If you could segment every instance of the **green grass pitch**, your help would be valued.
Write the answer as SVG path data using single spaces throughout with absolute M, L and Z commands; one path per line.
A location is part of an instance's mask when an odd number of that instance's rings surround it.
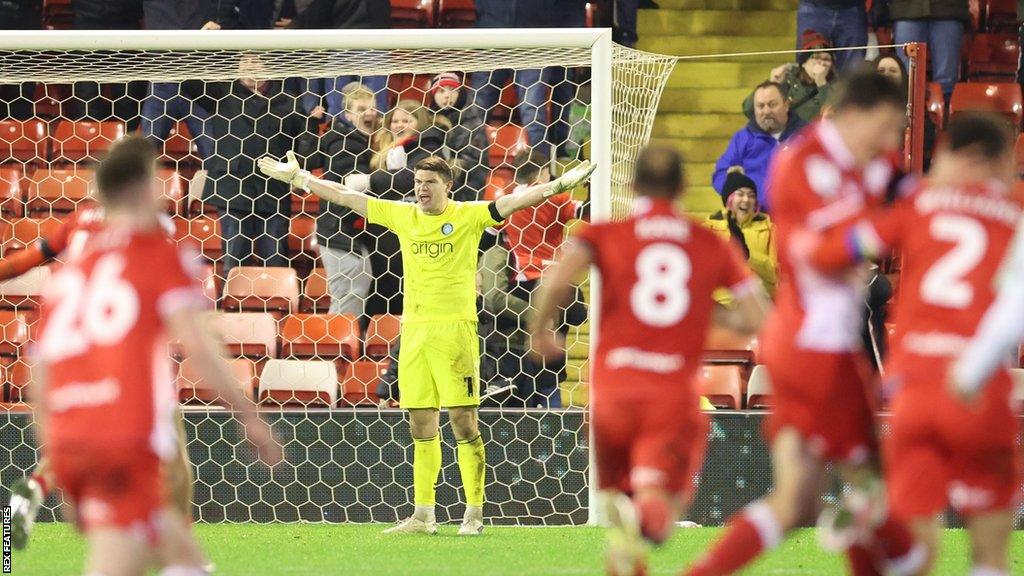
M 602 575 L 602 530 L 588 527 L 520 528 L 514 527 L 490 527 L 478 538 L 457 538 L 455 525 L 443 526 L 438 536 L 382 536 L 380 525 L 219 524 L 196 526 L 203 546 L 217 566 L 216 575 L 231 576 L 321 575 L 332 574 L 380 576 L 387 575 L 494 576 L 553 575 Z M 65 575 L 81 573 L 84 545 L 67 524 L 39 524 L 27 550 L 13 554 L 13 574 L 23 575 Z M 821 551 L 812 530 L 800 531 L 782 547 L 749 569 L 746 574 L 842 574 L 843 558 Z M 722 529 L 679 529 L 669 544 L 652 553 L 650 574 L 673 575 L 709 546 Z M 965 574 L 969 567 L 969 543 L 965 531 L 949 530 L 945 533 L 942 555 L 935 574 Z M 1024 531 L 1014 533 L 1011 574 L 1024 570 Z

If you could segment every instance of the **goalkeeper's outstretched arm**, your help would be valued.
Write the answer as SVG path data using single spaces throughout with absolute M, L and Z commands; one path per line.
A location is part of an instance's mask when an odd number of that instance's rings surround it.
M 592 165 L 589 161 L 585 161 L 551 182 L 531 186 L 519 193 L 503 196 L 495 201 L 495 208 L 504 219 L 519 210 L 537 205 L 549 197 L 572 189 L 587 181 L 597 166 Z
M 351 190 L 343 184 L 314 177 L 309 171 L 300 168 L 294 152 L 288 150 L 285 162 L 281 162 L 271 157 L 260 158 L 257 162 L 258 169 L 267 177 L 288 183 L 293 186 L 313 193 L 317 196 L 331 203 L 344 206 L 360 214 L 365 216 L 367 212 L 367 201 L 370 197 L 365 194 Z

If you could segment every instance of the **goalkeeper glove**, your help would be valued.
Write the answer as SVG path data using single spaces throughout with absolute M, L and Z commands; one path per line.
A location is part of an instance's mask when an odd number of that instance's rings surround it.
M 596 169 L 596 165 L 587 160 L 581 163 L 563 174 L 553 182 L 551 187 L 546 197 L 553 196 L 572 189 L 587 181 L 591 175 Z
M 311 175 L 309 171 L 301 169 L 293 151 L 288 150 L 285 154 L 286 158 L 286 162 L 280 162 L 269 156 L 261 158 L 257 161 L 257 165 L 260 171 L 269 178 L 288 183 L 293 187 L 309 192 L 309 182 Z

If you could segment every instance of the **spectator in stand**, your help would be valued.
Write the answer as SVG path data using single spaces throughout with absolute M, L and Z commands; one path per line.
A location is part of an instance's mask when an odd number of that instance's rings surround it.
M 741 166 L 746 174 L 755 184 L 755 189 L 758 194 L 758 204 L 764 212 L 768 213 L 767 193 L 765 181 L 770 162 L 779 145 L 796 133 L 805 125 L 801 118 L 790 112 L 790 107 L 784 86 L 774 81 L 766 81 L 756 87 L 753 95 L 754 117 L 747 126 L 735 133 L 726 150 L 717 162 L 712 181 L 714 188 L 721 194 L 724 189 L 727 172 L 732 166 Z
M 61 112 L 71 119 L 109 120 L 115 118 L 127 122 L 129 131 L 135 130 L 139 120 L 139 104 L 145 96 L 145 82 L 116 83 L 108 84 L 102 94 L 99 83 L 93 82 L 75 82 L 72 88 L 72 98 L 70 104 Z M 74 0 L 71 4 L 73 15 L 73 28 L 79 30 L 125 30 L 138 29 L 143 16 L 142 9 L 142 0 Z
M 364 231 L 366 221 L 354 212 L 339 205 L 320 200 L 316 226 L 320 257 L 324 266 L 331 298 L 330 313 L 344 313 L 362 316 L 371 285 L 372 275 Z M 369 88 L 359 85 L 345 91 L 343 103 L 344 113 L 333 120 L 330 129 L 321 137 L 320 156 L 324 158 L 324 179 L 343 183 L 347 177 L 370 174 L 373 154 L 372 139 L 379 125 L 379 114 L 375 106 L 375 96 Z
M 480 117 L 486 121 L 498 102 L 502 88 L 511 78 L 517 93 L 518 101 L 516 110 L 525 129 L 529 144 L 546 155 L 551 152 L 546 133 L 551 123 L 548 105 L 551 101 L 549 93 L 558 75 L 556 70 L 550 68 L 515 70 L 503 69 L 476 72 L 471 75 L 469 83 L 474 91 L 473 105 L 480 110 Z M 576 12 L 565 7 L 575 7 L 583 11 L 585 3 L 578 0 L 476 0 L 476 28 L 543 28 L 573 24 L 571 16 Z
M 959 77 L 960 56 L 965 24 L 970 27 L 971 19 L 968 0 L 890 0 L 890 16 L 893 23 L 894 40 L 898 44 L 913 42 L 926 42 L 929 48 L 929 59 L 932 69 L 933 80 L 941 85 L 947 102 Z M 897 51 L 905 66 L 909 66 L 906 54 L 902 51 Z
M 35 82 L 26 82 L 19 84 L 6 84 L 0 85 L 0 118 L 11 118 L 21 120 L 25 120 L 34 116 Z M 41 13 L 42 3 L 38 0 L 6 0 L 0 2 L 0 20 L 4 29 L 13 30 L 40 30 L 42 22 L 42 17 Z
M 145 28 L 151 30 L 211 30 L 232 29 L 254 26 L 269 28 L 272 0 L 253 0 L 240 6 L 238 0 L 226 0 L 215 2 L 207 0 L 143 0 L 143 9 Z M 152 82 L 141 108 L 141 128 L 143 133 L 160 144 L 165 140 L 178 121 L 185 120 L 201 158 L 205 159 L 212 153 L 213 143 L 205 133 L 204 124 L 210 113 L 181 94 L 180 82 Z M 258 17 L 261 6 L 263 18 L 261 23 Z
M 444 118 L 450 126 L 445 139 L 445 146 L 452 154 L 459 175 L 453 188 L 452 198 L 459 201 L 477 200 L 481 198 L 490 171 L 487 150 L 489 144 L 481 116 L 482 112 L 476 107 L 468 106 L 469 92 L 464 86 L 459 76 L 451 71 L 437 75 L 432 79 L 430 87 L 431 98 L 430 109 L 434 116 L 436 126 L 438 118 Z
M 760 211 L 758 203 L 757 184 L 743 173 L 742 167 L 734 166 L 728 170 L 721 193 L 725 208 L 713 214 L 704 223 L 726 240 L 731 239 L 738 244 L 746 256 L 749 268 L 757 274 L 765 288 L 767 294 L 774 295 L 777 282 L 777 258 L 773 223 L 768 215 Z M 716 300 L 724 304 L 731 301 L 727 290 L 715 295 Z
M 340 30 L 363 29 L 390 29 L 392 25 L 390 0 L 277 0 L 278 10 L 276 24 L 277 28 L 304 29 L 336 29 Z M 388 109 L 387 76 L 377 76 L 343 75 L 335 78 L 296 79 L 305 110 L 310 111 L 319 106 L 325 107 L 328 115 L 333 118 L 344 114 L 342 88 L 352 81 L 360 82 L 375 93 L 377 110 Z
M 769 79 L 786 87 L 786 92 L 789 102 L 789 114 L 799 116 L 806 124 L 818 118 L 828 99 L 832 82 L 835 78 L 835 70 L 833 64 L 833 53 L 824 50 L 832 47 L 827 38 L 812 30 L 806 30 L 802 36 L 802 49 L 812 51 L 799 54 L 797 63 L 784 64 L 771 70 Z M 752 94 L 743 103 L 744 114 L 749 118 L 754 119 L 754 103 Z
M 294 150 L 303 157 L 309 156 L 316 147 L 316 127 L 324 111 L 318 108 L 309 116 L 302 114 L 294 96 L 285 92 L 281 81 L 260 79 L 261 65 L 257 59 L 249 58 L 241 61 L 242 78 L 233 82 L 202 83 L 191 81 L 183 84 L 183 90 L 211 114 L 207 122 L 207 132 L 216 143 L 214 152 L 203 161 L 206 174 L 202 201 L 217 207 L 224 248 L 224 273 L 237 265 L 288 266 L 287 245 L 291 208 L 291 190 L 287 184 L 266 178 L 255 169 L 256 159 L 266 156 L 282 157 L 286 151 Z
M 802 31 L 813 30 L 819 32 L 836 48 L 861 48 L 856 50 L 842 50 L 833 52 L 836 68 L 840 71 L 844 71 L 862 62 L 865 57 L 865 47 L 868 41 L 868 24 L 864 0 L 800 0 L 797 13 L 797 29 L 801 36 L 797 38 L 797 49 L 803 49 L 804 40 Z

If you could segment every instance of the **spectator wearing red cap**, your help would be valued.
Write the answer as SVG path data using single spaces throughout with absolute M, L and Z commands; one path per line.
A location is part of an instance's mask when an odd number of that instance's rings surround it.
M 490 168 L 486 152 L 488 143 L 481 110 L 469 105 L 469 90 L 464 86 L 461 78 L 453 72 L 445 72 L 434 77 L 430 85 L 430 109 L 435 118 L 435 125 L 439 118 L 444 118 L 452 126 L 445 134 L 445 146 L 453 156 L 454 161 L 459 169 L 453 191 L 453 198 L 460 201 L 479 200 L 485 187 Z
M 797 30 L 802 32 L 809 30 L 818 31 L 834 48 L 860 48 L 856 50 L 842 50 L 833 52 L 836 67 L 841 71 L 846 70 L 862 62 L 865 57 L 865 51 L 862 47 L 866 46 L 868 41 L 868 24 L 864 0 L 800 0 L 797 13 Z M 796 40 L 797 49 L 803 49 L 804 39 L 802 33 Z
M 797 62 L 781 65 L 771 70 L 769 80 L 777 82 L 785 87 L 790 104 L 790 113 L 809 123 L 817 118 L 828 99 L 832 82 L 835 78 L 835 69 L 832 52 L 827 51 L 833 47 L 825 36 L 813 30 L 805 30 L 802 35 L 801 47 L 805 52 L 798 54 Z M 751 120 L 754 116 L 753 92 L 743 103 L 744 114 Z

